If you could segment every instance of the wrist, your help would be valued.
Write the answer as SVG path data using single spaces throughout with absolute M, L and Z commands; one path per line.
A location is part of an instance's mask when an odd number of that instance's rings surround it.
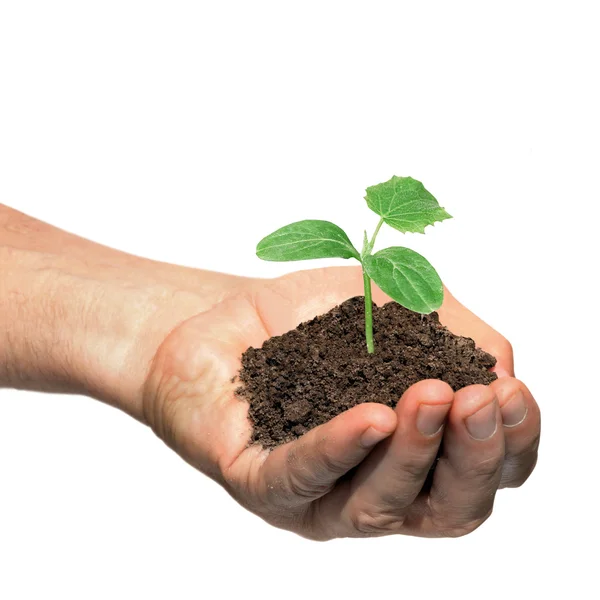
M 87 394 L 114 405 L 142 420 L 141 389 L 157 348 L 173 328 L 194 315 L 209 309 L 245 283 L 247 279 L 166 264 L 140 258 L 91 242 L 41 222 L 0 204 L 0 385 L 24 389 Z
M 198 271 L 194 273 L 195 285 L 188 289 L 159 279 L 134 283 L 141 267 L 117 280 L 97 282 L 84 291 L 80 299 L 85 315 L 83 322 L 75 325 L 74 343 L 71 350 L 72 382 L 77 392 L 97 398 L 119 408 L 143 422 L 142 396 L 144 384 L 156 352 L 169 333 L 184 321 L 211 308 L 228 295 L 237 283 L 237 278 Z M 198 286 L 198 280 L 205 284 Z
M 141 259 L 110 250 L 101 257 L 83 260 L 84 252 L 63 255 L 6 246 L 0 246 L 0 262 L 4 271 L 0 283 L 0 386 L 88 395 L 114 405 L 142 421 L 141 391 L 154 354 L 164 339 L 178 324 L 215 305 L 243 282 L 242 278 L 184 268 Z

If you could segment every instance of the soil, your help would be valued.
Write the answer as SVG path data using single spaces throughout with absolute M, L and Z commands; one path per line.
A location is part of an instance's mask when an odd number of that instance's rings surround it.
M 470 384 L 489 384 L 498 377 L 488 369 L 495 365 L 497 359 L 477 347 L 472 339 L 455 335 L 440 323 L 437 313 L 421 316 L 392 301 L 381 307 L 373 306 L 374 354 L 368 355 L 364 335 L 364 297 L 354 297 L 315 319 L 301 324 L 294 330 L 266 341 L 261 348 L 249 348 L 243 355 L 239 378 L 242 384 L 235 393 L 250 402 L 249 417 L 253 425 L 252 443 L 260 443 L 267 449 L 292 440 L 361 402 L 378 402 L 393 407 L 409 386 L 423 379 L 440 379 L 448 383 L 455 391 Z

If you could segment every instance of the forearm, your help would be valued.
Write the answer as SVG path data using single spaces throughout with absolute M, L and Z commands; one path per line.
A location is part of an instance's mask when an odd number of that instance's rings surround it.
M 158 346 L 171 329 L 193 315 L 208 309 L 229 293 L 238 282 L 237 278 L 149 261 L 93 243 L 26 216 L 0 204 L 0 386 L 91 395 L 116 406 L 141 419 L 140 398 L 146 372 Z

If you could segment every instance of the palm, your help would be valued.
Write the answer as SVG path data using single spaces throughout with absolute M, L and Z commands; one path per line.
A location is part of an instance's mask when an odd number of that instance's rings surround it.
M 327 311 L 341 301 L 362 293 L 362 279 L 359 269 L 338 269 L 334 268 L 297 272 L 275 280 L 255 281 L 211 310 L 196 316 L 179 327 L 166 339 L 159 351 L 149 386 L 154 411 L 169 407 L 169 413 L 163 418 L 168 421 L 177 420 L 177 425 L 169 427 L 179 432 L 177 440 L 168 438 L 169 432 L 165 423 L 165 430 L 157 432 L 200 469 L 206 461 L 205 452 L 210 452 L 210 459 L 218 458 L 220 466 L 232 464 L 245 450 L 251 435 L 251 425 L 247 418 L 248 406 L 234 395 L 236 383 L 231 381 L 239 372 L 241 355 L 249 346 L 260 347 L 266 339 L 293 329 L 301 322 Z M 387 298 L 377 290 L 374 294 L 375 301 Z M 200 448 L 209 442 L 210 450 Z
M 329 537 L 337 533 L 314 532 L 315 524 L 309 524 L 316 507 L 329 504 L 328 510 L 337 510 L 334 505 L 340 502 L 342 493 L 336 479 L 366 457 L 369 452 L 352 452 L 343 446 L 365 429 L 373 418 L 390 419 L 391 409 L 380 405 L 361 405 L 317 429 L 339 427 L 338 435 L 347 438 L 327 447 L 326 454 L 348 456 L 348 460 L 331 458 L 333 473 L 316 489 L 308 489 L 312 484 L 293 475 L 294 463 L 326 461 L 323 439 L 315 429 L 298 441 L 278 448 L 269 453 L 256 446 L 248 446 L 251 436 L 251 426 L 247 417 L 248 405 L 235 396 L 235 377 L 240 367 L 240 356 L 249 346 L 260 347 L 266 339 L 293 329 L 300 323 L 326 311 L 346 299 L 363 293 L 360 268 L 333 268 L 299 272 L 271 281 L 254 281 L 212 309 L 189 320 L 176 329 L 164 342 L 158 352 L 147 385 L 145 402 L 151 423 L 158 434 L 189 462 L 221 483 L 244 505 L 274 524 L 294 529 L 313 537 Z M 512 375 L 512 360 L 504 339 L 448 295 L 440 314 L 442 321 L 454 332 L 471 336 L 483 347 L 499 358 L 498 370 L 503 374 Z M 390 299 L 378 290 L 374 290 L 374 301 L 379 304 Z

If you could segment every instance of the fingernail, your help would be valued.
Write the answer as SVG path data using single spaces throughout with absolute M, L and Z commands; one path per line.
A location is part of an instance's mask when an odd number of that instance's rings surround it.
M 420 433 L 426 436 L 432 436 L 439 432 L 442 428 L 451 405 L 450 403 L 438 405 L 421 404 L 418 410 L 416 422 L 416 426 Z
M 390 433 L 379 430 L 372 427 L 369 427 L 362 435 L 360 439 L 360 443 L 362 447 L 366 448 L 370 448 L 374 446 L 381 441 L 390 435 Z
M 523 422 L 527 414 L 527 408 L 524 396 L 522 392 L 519 389 L 501 408 L 501 412 L 504 426 L 509 427 L 513 427 Z
M 485 440 L 489 438 L 495 433 L 497 426 L 497 419 L 496 415 L 497 407 L 497 401 L 495 398 L 493 401 L 477 411 L 477 412 L 467 418 L 465 422 L 469 434 L 476 440 Z

